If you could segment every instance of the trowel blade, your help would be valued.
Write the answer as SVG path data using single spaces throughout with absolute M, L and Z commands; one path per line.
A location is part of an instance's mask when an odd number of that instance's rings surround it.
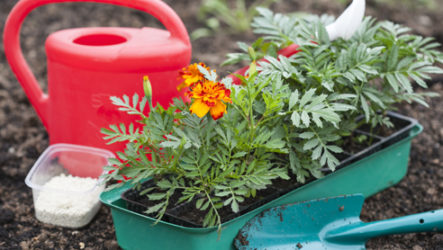
M 350 195 L 331 198 L 327 198 L 285 205 L 276 207 L 266 210 L 249 221 L 240 231 L 234 243 L 238 249 L 277 249 L 281 250 L 286 249 L 360 249 L 364 248 L 364 244 L 358 243 L 346 245 L 337 245 L 323 240 L 328 228 L 333 228 L 339 225 L 358 223 L 360 222 L 360 214 L 364 200 L 363 195 Z

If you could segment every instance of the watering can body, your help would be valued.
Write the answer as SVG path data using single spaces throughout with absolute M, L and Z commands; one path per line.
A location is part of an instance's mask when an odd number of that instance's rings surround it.
M 191 47 L 186 29 L 178 16 L 166 4 L 158 0 L 86 0 L 90 2 L 96 2 L 120 5 L 144 11 L 159 19 L 166 29 L 146 28 L 98 27 L 66 29 L 51 34 L 46 41 L 47 66 L 48 72 L 48 93 L 43 93 L 24 59 L 19 44 L 19 32 L 21 24 L 28 13 L 40 5 L 63 2 L 83 2 L 79 0 L 21 0 L 14 8 L 8 18 L 5 28 L 4 37 L 5 53 L 15 74 L 48 131 L 50 144 L 61 143 L 69 143 L 104 148 L 115 151 L 124 149 L 124 143 L 106 145 L 99 130 L 112 124 L 123 123 L 127 125 L 135 122 L 139 118 L 117 110 L 109 98 L 115 96 L 121 97 L 125 95 L 132 97 L 136 92 L 140 97 L 144 96 L 142 83 L 143 75 L 149 75 L 153 91 L 153 101 L 167 107 L 174 97 L 184 96 L 175 89 L 179 82 L 179 71 L 191 62 Z

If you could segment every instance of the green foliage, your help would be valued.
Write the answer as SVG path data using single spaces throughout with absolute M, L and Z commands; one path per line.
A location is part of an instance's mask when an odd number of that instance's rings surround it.
M 403 101 L 416 102 L 427 106 L 424 97 L 433 93 L 414 93 L 413 81 L 421 87 L 427 88 L 426 81 L 430 79 L 430 74 L 442 74 L 443 70 L 433 64 L 443 61 L 443 54 L 435 48 L 441 46 L 432 39 L 410 34 L 410 29 L 391 22 L 377 22 L 372 18 L 365 18 L 360 28 L 352 38 L 348 40 L 340 39 L 330 42 L 325 34 L 324 23 L 320 17 L 307 17 L 301 18 L 275 14 L 267 9 L 259 8 L 260 16 L 253 20 L 254 32 L 264 35 L 253 46 L 266 61 L 260 62 L 257 68 L 264 75 L 278 74 L 282 76 L 293 91 L 297 90 L 301 93 L 310 89 L 316 89 L 317 94 L 330 96 L 336 94 L 346 95 L 346 100 L 339 101 L 345 107 L 353 106 L 353 112 L 348 112 L 345 120 L 350 120 L 361 114 L 365 115 L 365 121 L 375 126 L 380 123 L 384 125 L 390 125 L 389 119 L 380 119 L 380 115 L 394 108 L 394 104 Z M 280 49 L 294 43 L 301 45 L 300 52 L 290 58 L 280 57 L 273 51 L 267 53 L 266 49 L 270 47 Z M 247 53 L 235 53 L 228 56 L 227 64 L 231 64 L 248 59 Z
M 356 128 L 366 123 L 373 127 L 378 125 L 393 126 L 386 115 L 386 111 L 395 109 L 395 104 L 405 101 L 419 103 L 426 106 L 425 96 L 435 96 L 434 93 L 414 92 L 414 81 L 419 87 L 427 88 L 426 81 L 431 78 L 430 74 L 442 74 L 443 70 L 433 64 L 442 62 L 443 54 L 435 48 L 441 46 L 432 39 L 410 34 L 410 29 L 390 22 L 377 22 L 372 17 L 365 18 L 361 26 L 354 36 L 348 40 L 339 39 L 334 41 L 329 41 L 324 25 L 332 21 L 326 17 L 310 16 L 300 17 L 275 14 L 266 8 L 258 8 L 260 16 L 256 17 L 252 24 L 255 33 L 263 35 L 250 46 L 256 50 L 258 59 L 264 59 L 257 62 L 257 70 L 260 76 L 273 76 L 282 79 L 284 88 L 291 94 L 283 98 L 287 104 L 285 121 L 290 121 L 291 126 L 287 126 L 287 143 L 289 147 L 289 167 L 296 176 L 298 181 L 303 182 L 308 175 L 320 176 L 319 169 L 326 165 L 333 171 L 338 163 L 335 155 L 343 151 L 339 146 L 344 135 L 348 135 Z M 240 42 L 242 53 L 229 54 L 225 64 L 232 64 L 245 60 L 253 61 L 245 49 L 249 46 Z M 299 52 L 288 58 L 278 55 L 276 51 L 295 43 L 300 45 Z M 365 117 L 357 122 L 359 116 Z
M 423 7 L 429 10 L 434 10 L 434 8 L 438 5 L 438 1 L 436 0 L 373 0 L 377 3 L 394 7 L 400 5 L 405 6 L 412 10 L 416 10 L 418 8 L 423 8 Z M 348 0 L 335 0 L 341 4 L 348 4 L 352 1 Z M 380 9 L 383 6 L 379 6 Z
M 388 0 L 375 0 L 381 4 L 384 4 L 392 6 L 404 5 L 408 7 L 408 8 L 412 10 L 416 10 L 418 8 L 425 8 L 432 11 L 437 5 L 438 7 L 438 1 L 436 0 L 394 0 L 396 1 Z
M 222 24 L 227 26 L 229 32 L 236 33 L 240 33 L 249 30 L 252 19 L 257 13 L 256 8 L 259 6 L 267 7 L 278 0 L 258 0 L 254 1 L 250 4 L 245 0 L 236 0 L 232 1 L 226 0 L 203 0 L 198 15 L 199 20 L 204 21 L 207 27 L 198 29 L 191 34 L 191 38 L 194 40 L 204 36 L 208 36 L 222 28 Z
M 177 204 L 196 200 L 196 208 L 206 212 L 204 226 L 221 225 L 221 219 L 218 210 L 227 205 L 234 212 L 238 212 L 239 206 L 247 197 L 254 196 L 258 190 L 265 189 L 276 178 L 289 179 L 286 165 L 281 160 L 278 154 L 288 154 L 282 119 L 285 106 L 284 99 L 287 95 L 281 81 L 272 77 L 260 77 L 253 75 L 241 86 L 231 86 L 231 93 L 232 104 L 228 104 L 228 110 L 224 117 L 216 121 L 209 117 L 200 118 L 189 112 L 189 104 L 180 99 L 175 99 L 173 104 L 167 110 L 158 105 L 146 116 L 142 114 L 146 98 L 137 103 L 140 98 L 135 94 L 131 101 L 126 95 L 122 99 L 115 97 L 111 98 L 114 104 L 127 113 L 140 115 L 139 125 L 130 125 L 129 129 L 124 125 L 111 125 L 109 129 L 101 129 L 109 143 L 127 141 L 127 148 L 118 154 L 119 160 L 114 159 L 107 170 L 114 170 L 105 175 L 105 181 L 115 180 L 128 181 L 138 184 L 147 178 L 155 179 L 156 187 L 141 191 L 157 203 L 146 211 L 161 219 L 169 204 L 170 197 L 176 193 L 181 195 Z M 209 73 L 201 68 L 201 73 L 212 80 L 218 77 L 213 72 Z M 226 85 L 230 81 L 222 80 Z
M 239 42 L 240 49 L 244 52 L 228 55 L 228 64 L 244 60 L 252 61 L 247 77 L 239 76 L 242 80 L 242 85 L 232 85 L 228 78 L 220 81 L 230 90 L 231 103 L 227 103 L 227 111 L 221 119 L 214 120 L 208 115 L 200 118 L 190 112 L 190 104 L 178 98 L 167 110 L 158 104 L 154 107 L 149 103 L 151 110 L 148 117 L 143 113 L 147 100 L 134 95 L 132 99 L 126 96 L 122 98 L 112 97 L 112 102 L 122 111 L 141 117 L 137 124 L 112 126 L 102 131 L 109 143 L 126 141 L 127 146 L 124 152 L 117 152 L 118 159 L 113 159 L 104 180 L 129 181 L 139 186 L 140 182 L 150 177 L 156 185 L 140 192 L 156 203 L 146 211 L 160 220 L 169 206 L 189 202 L 206 214 L 203 221 L 204 226 L 220 226 L 222 222 L 219 212 L 221 208 L 227 207 L 236 213 L 244 200 L 256 195 L 257 190 L 266 189 L 276 178 L 289 179 L 289 172 L 295 177 L 294 181 L 302 183 L 312 176 L 322 178 L 325 168 L 333 172 L 339 163 L 338 156 L 342 152 L 343 138 L 363 124 L 392 126 L 385 114 L 386 110 L 394 109 L 394 104 L 404 101 L 413 101 L 426 105 L 425 98 L 433 93 L 414 93 L 413 81 L 423 88 L 432 73 L 443 73 L 434 63 L 443 61 L 442 53 L 434 49 L 440 46 L 431 39 L 409 34 L 407 28 L 388 22 L 377 22 L 371 18 L 366 18 L 358 32 L 349 40 L 329 41 L 324 25 L 331 20 L 324 17 L 289 17 L 260 8 L 260 16 L 253 21 L 254 30 L 265 35 L 250 46 Z M 289 58 L 278 56 L 277 51 L 295 42 L 300 45 L 299 52 Z M 208 80 L 216 82 L 218 77 L 215 72 L 199 67 L 200 73 Z M 179 195 L 178 203 L 172 205 L 170 200 L 173 195 Z

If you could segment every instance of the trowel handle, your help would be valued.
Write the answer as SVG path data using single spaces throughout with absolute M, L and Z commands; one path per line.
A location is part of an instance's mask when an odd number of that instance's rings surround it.
M 13 71 L 16 75 L 18 80 L 24 89 L 31 103 L 35 108 L 42 121 L 46 128 L 48 128 L 48 105 L 49 100 L 47 95 L 43 92 L 23 56 L 20 46 L 20 31 L 22 23 L 28 14 L 34 9 L 40 6 L 49 4 L 67 2 L 93 2 L 117 5 L 131 8 L 143 11 L 155 17 L 169 30 L 172 39 L 177 39 L 183 41 L 186 45 L 190 45 L 189 37 L 186 29 L 183 23 L 176 13 L 166 4 L 162 1 L 158 0 L 21 0 L 14 6 L 7 19 L 4 30 L 4 43 L 5 53 Z
M 421 213 L 374 222 L 349 225 L 338 228 L 327 233 L 325 237 L 329 240 L 336 241 L 344 240 L 345 241 L 352 241 L 352 239 L 365 240 L 375 237 L 386 235 L 411 233 L 422 232 L 443 232 L 443 209 Z

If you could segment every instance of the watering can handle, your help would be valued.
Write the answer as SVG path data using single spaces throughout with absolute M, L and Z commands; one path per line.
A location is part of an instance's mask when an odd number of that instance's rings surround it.
M 34 9 L 40 6 L 49 4 L 67 2 L 93 2 L 117 5 L 135 9 L 143 11 L 153 16 L 159 20 L 171 34 L 171 37 L 180 40 L 189 45 L 190 41 L 187 31 L 183 23 L 176 13 L 166 4 L 159 0 L 20 0 L 12 10 L 7 19 L 4 30 L 4 42 L 5 54 L 11 66 L 11 68 L 16 75 L 18 80 L 22 86 L 31 103 L 35 108 L 45 127 L 48 128 L 48 107 L 49 99 L 48 95 L 43 92 L 24 58 L 20 45 L 20 31 L 22 23 L 28 14 Z

